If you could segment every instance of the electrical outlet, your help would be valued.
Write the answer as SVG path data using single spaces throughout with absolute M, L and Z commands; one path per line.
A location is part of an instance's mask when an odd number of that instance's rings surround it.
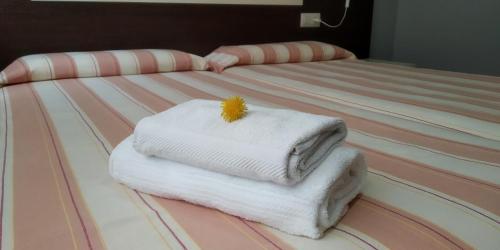
M 321 19 L 321 14 L 319 13 L 301 13 L 300 23 L 300 27 L 320 27 L 320 22 L 314 20 L 318 20 Z

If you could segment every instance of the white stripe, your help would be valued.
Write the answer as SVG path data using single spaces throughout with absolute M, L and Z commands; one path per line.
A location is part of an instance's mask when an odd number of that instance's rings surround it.
M 58 134 L 75 177 L 76 182 L 87 207 L 96 224 L 97 228 L 107 247 L 111 249 L 165 249 L 165 243 L 161 237 L 145 219 L 143 214 L 139 211 L 127 196 L 123 186 L 113 181 L 106 168 L 108 159 L 107 153 L 102 148 L 91 132 L 84 124 L 81 119 L 70 106 L 64 96 L 56 89 L 55 85 L 43 84 L 33 84 L 54 123 L 55 129 Z
M 273 228 L 262 225 L 259 225 L 259 227 L 265 230 L 270 232 L 278 238 L 285 242 L 296 249 L 308 249 L 323 250 L 340 249 L 345 250 L 372 249 L 363 242 L 359 240 L 340 231 L 332 229 L 327 232 L 320 240 L 316 240 L 287 234 Z
M 153 54 L 155 59 L 156 59 L 158 72 L 169 72 L 174 70 L 175 68 L 175 60 L 172 56 L 171 52 L 170 52 L 166 50 L 150 49 L 152 50 L 147 50 Z
M 190 54 L 189 53 L 190 60 L 191 58 L 192 66 L 192 70 L 195 71 L 200 70 L 202 71 L 207 70 L 208 66 L 208 62 L 204 59 L 196 55 Z
M 295 42 L 291 44 L 295 45 L 299 50 L 300 54 L 300 61 L 305 62 L 312 61 L 314 54 L 312 48 L 308 45 L 301 43 L 299 43 Z
M 394 181 L 391 181 L 377 175 L 370 173 L 367 179 L 367 182 L 363 190 L 363 194 L 389 205 L 420 217 L 440 227 L 474 247 L 480 249 L 496 249 L 500 244 L 500 239 L 498 236 L 500 233 L 500 227 L 494 222 L 467 209 L 419 190 L 408 187 Z M 497 220 L 500 219 L 497 215 L 493 217 Z M 395 177 L 390 178 L 397 179 Z M 421 188 L 427 188 L 419 186 Z
M 101 76 L 101 72 L 99 63 L 97 59 L 94 54 L 90 54 L 91 59 L 92 59 L 91 61 L 95 69 L 96 75 L 97 76 Z
M 185 102 L 192 99 L 192 98 L 179 91 L 175 89 L 159 83 L 148 77 L 140 75 L 133 75 L 129 76 L 123 76 L 137 85 L 169 101 L 177 104 Z
M 149 111 L 140 106 L 139 106 L 105 82 L 104 78 L 81 78 L 81 82 L 97 95 L 101 99 L 105 102 L 112 107 L 122 115 L 126 117 L 130 122 L 137 123 L 141 119 L 147 116 L 151 115 Z
M 49 79 L 54 79 L 56 78 L 55 69 L 51 59 L 50 58 L 50 57 L 45 54 L 41 55 L 46 62 L 49 68 L 49 72 L 51 76 Z
M 101 81 L 102 79 L 104 83 L 109 84 L 109 86 L 113 88 L 122 95 L 129 99 L 133 102 L 135 103 L 143 109 L 147 111 L 149 113 L 156 113 L 153 109 L 149 107 L 142 103 L 132 96 L 123 90 L 119 87 L 110 82 L 108 78 L 101 78 Z
M 237 56 L 231 55 L 229 54 L 216 52 L 212 52 L 212 53 L 207 56 L 206 55 L 206 60 L 217 63 L 218 64 L 225 67 L 233 65 L 237 63 L 238 63 L 239 59 Z
M 117 51 L 108 51 L 114 55 L 118 62 L 121 74 L 123 75 L 140 74 L 140 68 L 139 64 L 135 55 L 132 51 L 124 50 L 121 50 Z
M 282 44 L 276 43 L 278 44 L 270 44 L 270 45 L 273 49 L 275 51 L 276 57 L 276 63 L 284 63 L 289 61 L 290 55 L 288 50 L 286 46 Z
M 181 82 L 186 85 L 207 93 L 218 97 L 224 99 L 237 94 L 224 88 L 213 85 L 185 75 L 181 73 L 170 73 L 164 75 Z M 269 106 L 274 107 L 278 106 L 260 100 L 252 97 L 240 94 L 248 103 Z M 207 72 L 200 72 L 203 73 L 209 73 L 215 75 L 215 73 Z
M 336 54 L 336 48 L 333 46 L 328 44 L 313 42 L 312 43 L 316 44 L 321 47 L 322 51 L 322 60 L 330 60 L 334 58 Z
M 50 66 L 46 59 L 44 55 L 28 55 L 30 56 L 26 56 L 19 59 L 20 61 L 24 61 L 24 63 L 28 69 L 31 73 L 31 80 L 35 81 L 40 80 L 52 79 L 51 73 Z
M 76 111 L 77 112 L 82 116 L 84 120 L 89 121 L 91 120 L 87 115 L 76 103 L 73 99 L 69 98 L 70 95 L 62 88 L 60 83 L 58 82 L 60 81 L 53 81 L 53 83 L 56 87 L 62 94 L 63 96 L 67 96 L 69 100 L 68 101 Z M 90 128 L 96 133 L 97 137 L 101 138 L 105 138 L 104 137 L 99 130 L 93 123 L 89 123 Z M 104 146 L 108 151 L 112 151 L 113 147 L 108 141 L 104 140 L 103 139 Z M 49 82 L 41 82 L 37 84 L 46 84 Z
M 4 71 L 0 72 L 0 88 L 2 84 L 7 84 L 7 78 Z
M 94 56 L 89 53 L 77 52 L 74 52 L 70 53 L 65 53 L 72 58 L 78 73 L 77 72 L 78 77 L 94 77 L 99 75 L 99 66 Z
M 260 48 L 258 46 L 252 45 L 242 45 L 237 47 L 241 47 L 239 48 L 246 50 L 250 55 L 251 62 L 249 63 L 252 64 L 260 64 L 264 62 L 265 58 L 264 51 Z
M 368 235 L 361 232 L 353 228 L 343 224 L 341 222 L 335 227 L 337 228 L 353 234 L 367 242 L 373 246 L 378 250 L 389 250 L 389 248 L 384 245 L 380 242 L 376 240 Z M 372 249 L 371 247 L 368 249 Z

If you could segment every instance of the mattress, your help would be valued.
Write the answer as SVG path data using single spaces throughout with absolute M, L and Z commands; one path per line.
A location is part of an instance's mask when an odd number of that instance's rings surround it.
M 500 78 L 429 70 L 351 60 L 233 67 L 220 74 L 209 72 L 188 72 L 72 79 L 26 83 L 4 87 L 0 91 L 0 119 L 1 215 L 0 238 L 2 249 L 385 249 L 498 249 L 500 238 Z M 367 182 L 360 196 L 350 204 L 350 209 L 340 223 L 319 240 L 288 235 L 269 227 L 207 208 L 141 193 L 114 182 L 108 173 L 107 161 L 110 153 L 118 143 L 132 133 L 135 124 L 142 118 L 194 98 L 220 99 L 239 94 L 250 103 L 273 107 L 284 107 L 317 114 L 342 117 L 350 128 L 346 144 L 363 150 L 369 167 Z

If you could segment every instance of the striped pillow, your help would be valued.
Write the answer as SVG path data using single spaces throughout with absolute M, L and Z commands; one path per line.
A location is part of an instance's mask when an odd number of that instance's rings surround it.
M 353 53 L 340 47 L 316 41 L 302 41 L 300 42 L 272 43 L 253 45 L 225 46 L 220 47 L 204 58 L 208 60 L 210 68 L 215 71 L 220 73 L 226 68 L 231 66 L 238 65 L 263 64 L 290 63 L 303 62 L 320 61 L 340 59 L 352 59 L 356 58 Z
M 145 50 L 121 50 L 109 51 L 57 53 L 30 55 L 19 58 L 0 73 L 0 85 L 37 81 L 69 78 L 90 77 L 143 74 L 178 71 L 207 70 L 208 66 L 207 62 L 204 58 L 184 52 L 173 50 L 166 50 L 149 49 Z

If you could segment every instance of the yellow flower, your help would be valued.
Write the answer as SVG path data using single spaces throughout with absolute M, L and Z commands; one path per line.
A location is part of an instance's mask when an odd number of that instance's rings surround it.
M 245 101 L 242 97 L 238 96 L 234 96 L 222 101 L 221 106 L 222 111 L 221 114 L 222 118 L 227 122 L 232 122 L 242 118 L 242 117 L 246 115 L 247 109 Z

